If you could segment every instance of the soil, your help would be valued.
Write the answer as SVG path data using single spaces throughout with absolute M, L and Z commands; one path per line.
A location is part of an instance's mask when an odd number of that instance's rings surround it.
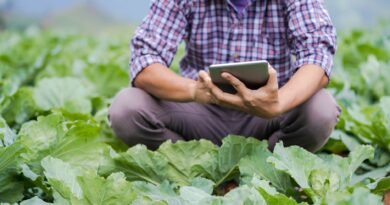
M 387 191 L 384 196 L 384 205 L 390 205 L 390 191 Z

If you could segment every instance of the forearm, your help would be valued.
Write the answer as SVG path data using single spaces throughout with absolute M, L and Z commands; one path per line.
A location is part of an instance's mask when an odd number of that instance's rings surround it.
M 303 103 L 321 89 L 326 86 L 328 82 L 328 78 L 325 74 L 323 69 L 316 65 L 305 65 L 299 69 L 292 77 L 287 84 L 282 87 L 279 91 L 279 95 L 280 107 L 282 113 L 286 112 L 298 106 Z
M 193 90 L 192 87 L 195 86 L 195 81 L 187 78 L 182 77 L 178 75 L 171 70 L 160 64 L 152 64 L 144 69 L 135 79 L 134 84 L 135 86 L 144 90 L 154 96 L 160 99 L 171 101 L 180 102 L 188 102 L 193 101 L 193 94 L 189 91 Z

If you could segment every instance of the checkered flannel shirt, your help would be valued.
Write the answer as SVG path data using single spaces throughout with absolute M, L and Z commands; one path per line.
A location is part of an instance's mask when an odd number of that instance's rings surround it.
M 230 0 L 153 0 L 148 14 L 136 31 L 131 43 L 132 56 L 130 62 L 130 75 L 132 80 L 146 67 L 155 63 L 159 63 L 169 67 L 176 53 L 179 44 L 184 41 L 186 50 L 185 55 L 180 62 L 180 72 L 182 76 L 193 79 L 197 79 L 197 73 L 201 70 L 208 70 L 209 65 L 221 63 L 261 60 L 267 60 L 277 70 L 280 87 L 285 84 L 298 68 L 304 65 L 311 64 L 319 65 L 330 78 L 336 46 L 336 32 L 328 13 L 324 7 L 324 0 L 250 0 L 249 4 L 243 12 L 237 12 Z

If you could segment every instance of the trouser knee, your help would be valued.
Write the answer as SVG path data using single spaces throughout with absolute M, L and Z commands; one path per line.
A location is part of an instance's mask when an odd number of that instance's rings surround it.
M 285 145 L 297 145 L 313 152 L 317 151 L 325 145 L 338 121 L 339 116 L 341 111 L 334 98 L 324 90 L 321 90 L 306 102 L 289 113 L 286 116 L 282 123 L 281 136 L 280 136 Z
M 127 144 L 131 146 L 140 143 L 141 138 L 143 130 L 147 129 L 148 122 L 152 116 L 150 105 L 155 99 L 143 90 L 136 88 L 127 88 L 120 91 L 115 97 L 109 109 L 109 120 L 112 128 L 117 137 L 124 141 Z

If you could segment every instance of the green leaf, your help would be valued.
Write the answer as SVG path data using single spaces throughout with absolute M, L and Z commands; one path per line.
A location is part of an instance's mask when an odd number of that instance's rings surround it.
M 272 153 L 268 149 L 268 142 L 263 141 L 259 147 L 255 154 L 247 156 L 240 160 L 239 164 L 239 168 L 241 175 L 242 179 L 247 181 L 247 184 L 252 179 L 254 175 L 271 182 L 273 186 L 274 186 L 280 191 L 284 193 L 288 192 L 289 190 L 293 189 L 290 176 L 285 173 L 274 168 L 270 162 L 267 162 L 268 157 L 272 156 Z
M 354 190 L 352 194 L 348 192 L 338 192 L 328 193 L 328 194 L 321 204 L 328 205 L 378 205 L 382 205 L 383 203 L 380 196 L 370 193 L 370 191 L 364 188 L 359 187 Z
M 206 203 L 204 201 L 208 199 L 208 200 L 212 200 L 214 198 L 211 194 L 206 192 L 202 189 L 195 187 L 191 187 L 185 186 L 180 188 L 180 197 L 184 200 L 186 204 L 193 205 L 197 205 L 202 203 Z M 209 204 L 211 204 L 210 201 Z
M 24 164 L 20 165 L 20 166 L 22 170 L 23 175 L 27 178 L 31 179 L 33 181 L 37 180 L 39 177 L 39 175 L 38 175 L 30 169 L 30 168 L 27 164 Z
M 351 152 L 347 158 L 343 158 L 336 155 L 319 155 L 324 161 L 325 166 L 329 167 L 329 176 L 336 180 L 335 173 L 340 177 L 340 189 L 344 189 L 352 183 L 352 178 L 354 173 L 364 160 L 374 157 L 374 151 L 373 147 L 366 145 L 360 145 Z
M 151 204 L 177 205 L 179 205 L 183 204 L 183 200 L 178 196 L 174 190 L 174 186 L 170 184 L 166 181 L 164 181 L 164 182 L 157 186 L 149 183 L 143 182 L 134 182 L 133 184 L 134 188 L 138 194 L 138 196 L 132 204 L 136 205 Z
M 287 173 L 303 188 L 310 188 L 309 182 L 309 178 L 312 171 L 324 167 L 320 158 L 302 148 L 295 146 L 284 148 L 282 144 L 278 143 L 274 149 L 274 155 L 268 158 L 267 161 L 273 164 L 276 169 L 283 171 Z
M 33 99 L 33 94 L 32 89 L 26 87 L 22 87 L 13 95 L 4 99 L 4 101 L 0 103 L 0 112 L 3 116 L 10 124 L 11 125 L 16 123 L 17 124 L 21 124 L 27 121 L 33 117 L 38 111 L 38 109 Z
M 369 179 L 375 181 L 379 179 L 384 178 L 390 171 L 390 164 L 386 165 L 388 166 L 373 169 L 372 171 L 367 172 L 363 174 L 358 175 L 354 175 L 352 178 L 352 184 L 356 184 L 357 183 L 362 182 L 367 179 Z
M 266 202 L 266 204 L 273 205 L 290 205 L 307 204 L 305 203 L 299 203 L 294 200 L 295 199 L 290 198 L 283 194 L 277 192 L 275 188 L 271 186 L 270 182 L 265 180 L 261 180 L 256 177 L 254 177 L 251 182 L 259 192 L 262 196 Z
M 343 158 L 335 155 L 322 155 L 319 157 L 299 147 L 295 146 L 284 148 L 282 144 L 278 143 L 274 150 L 274 156 L 269 157 L 268 161 L 274 164 L 275 168 L 288 173 L 313 201 L 317 204 L 329 192 L 335 192 L 339 190 L 343 190 L 350 185 L 352 176 L 355 171 L 365 159 L 374 157 L 374 149 L 370 146 L 360 146 L 353 150 L 347 158 Z
M 362 76 L 365 81 L 366 86 L 372 91 L 371 93 L 374 97 L 378 99 L 383 96 L 390 95 L 390 71 L 385 68 L 390 67 L 388 63 L 379 62 L 377 58 L 371 55 L 368 58 L 367 62 L 361 65 L 361 68 Z
M 126 176 L 128 180 L 133 181 L 145 181 L 153 184 L 158 185 L 164 181 L 168 173 L 168 161 L 165 157 L 160 154 L 156 152 L 149 151 L 144 145 L 137 145 L 129 149 L 125 152 L 113 157 L 113 162 L 109 165 L 101 167 L 100 172 L 106 175 L 110 173 L 117 172 L 123 172 Z
M 373 183 L 368 185 L 369 188 L 375 193 L 379 193 L 383 194 L 385 192 L 390 190 L 390 177 L 384 177 L 380 179 Z
M 187 142 L 181 141 L 174 143 L 169 142 L 171 141 L 166 142 L 160 146 L 157 152 L 161 154 L 168 160 L 170 169 L 174 169 L 168 173 L 167 179 L 168 178 L 173 181 L 182 185 L 189 185 L 191 180 L 199 176 L 204 176 L 204 173 L 200 171 L 198 167 L 208 168 L 209 162 L 214 157 L 217 150 L 217 147 L 209 141 L 203 140 L 198 141 L 193 141 Z
M 246 185 L 237 188 L 231 191 L 222 197 L 218 196 L 213 196 L 208 194 L 202 190 L 192 187 L 187 187 L 185 186 L 180 189 L 180 197 L 184 200 L 185 204 L 194 205 L 212 204 L 218 205 L 235 205 L 239 204 L 264 205 L 268 205 L 263 198 L 257 190 Z
M 258 149 L 263 150 L 265 145 L 259 141 L 253 138 L 247 138 L 236 136 L 229 136 L 223 139 L 223 143 L 221 147 L 218 152 L 218 168 L 221 173 L 226 173 L 235 167 L 236 167 L 240 160 L 244 157 L 253 154 L 258 154 Z
M 48 203 L 39 198 L 39 197 L 36 196 L 30 199 L 26 200 L 25 200 L 20 203 L 20 205 L 52 205 L 52 203 Z
M 353 172 L 355 172 L 365 159 L 372 159 L 374 156 L 374 149 L 372 146 L 368 145 L 363 145 L 358 147 L 357 147 L 351 152 L 346 160 L 348 164 L 349 165 L 347 170 L 349 174 L 349 177 L 351 177 Z M 344 170 L 343 170 L 344 172 L 346 171 Z
M 245 185 L 240 187 L 233 190 L 224 196 L 224 201 L 223 199 L 224 204 L 232 204 L 230 205 L 239 204 L 246 204 L 261 205 L 265 205 L 267 204 L 263 198 L 258 192 L 258 191 Z
M 129 181 L 142 180 L 157 185 L 163 182 L 165 179 L 180 185 L 189 185 L 194 178 L 199 177 L 207 178 L 216 182 L 214 186 L 217 187 L 224 182 L 235 177 L 239 176 L 238 164 L 244 157 L 252 155 L 259 156 L 267 149 L 265 143 L 252 138 L 247 138 L 235 136 L 230 136 L 224 139 L 223 145 L 218 149 L 210 142 L 204 140 L 187 142 L 179 142 L 175 143 L 167 142 L 160 146 L 158 150 L 154 152 L 148 150 L 144 145 L 138 145 L 129 149 L 126 153 L 121 153 L 113 158 L 113 163 L 106 167 L 101 167 L 100 172 L 105 174 L 119 171 L 124 172 Z M 273 173 L 272 169 L 268 173 L 270 177 L 278 177 L 281 172 Z M 279 183 L 277 182 L 283 179 L 275 179 L 275 183 Z M 289 182 L 280 182 L 281 183 L 287 184 Z
M 55 158 L 49 157 L 42 160 L 42 165 L 45 170 L 45 175 L 47 178 L 49 183 L 56 192 L 60 194 L 61 200 L 65 200 L 71 204 L 80 205 L 114 204 L 130 204 L 135 198 L 137 193 L 134 190 L 131 184 L 125 180 L 123 173 L 115 173 L 111 175 L 106 179 L 97 175 L 96 171 L 90 171 L 80 172 L 75 169 L 69 164 Z
M 16 134 L 9 128 L 6 121 L 0 116 L 0 147 L 5 147 L 10 145 L 13 144 L 16 138 Z
M 379 104 L 380 107 L 382 112 L 383 112 L 383 120 L 382 122 L 389 132 L 390 132 L 390 113 L 389 109 L 390 103 L 390 96 L 386 96 L 388 97 L 382 97 Z
M 68 78 L 49 78 L 40 80 L 37 85 L 34 89 L 33 97 L 38 107 L 44 110 L 59 109 L 63 109 L 69 112 L 76 113 L 90 113 L 92 109 L 92 106 L 89 98 L 91 90 L 89 89 L 89 85 L 82 81 L 75 78 L 66 77 Z
M 26 152 L 24 156 L 26 159 L 28 164 L 35 173 L 41 173 L 41 168 L 40 161 L 47 156 L 51 156 L 62 160 L 69 163 L 76 168 L 85 169 L 97 169 L 100 165 L 108 163 L 109 155 L 108 157 L 109 147 L 99 141 L 100 131 L 99 125 L 90 118 L 89 121 L 75 120 L 69 120 L 60 114 L 54 114 L 44 117 L 39 117 L 37 121 L 30 122 L 25 124 L 19 134 L 19 140 L 24 146 L 28 147 L 28 152 Z
M 70 201 L 61 196 L 58 192 L 54 191 L 53 190 L 53 194 L 54 204 L 59 205 L 71 205 Z
M 218 150 L 218 152 L 214 154 L 214 157 L 211 156 L 208 165 L 193 167 L 199 172 L 203 172 L 205 177 L 211 179 L 216 182 L 215 186 L 217 187 L 224 182 L 232 179 L 240 175 L 238 167 L 240 160 L 248 156 L 253 155 L 257 155 L 263 151 L 265 144 L 253 138 L 247 138 L 236 136 L 229 136 L 225 138 L 224 137 L 222 146 Z
M 100 166 L 106 163 L 106 161 L 108 158 L 109 147 L 98 140 L 100 130 L 97 124 L 93 123 L 84 122 L 80 121 L 75 123 L 67 132 L 64 137 L 57 140 L 56 143 L 51 146 L 51 149 L 43 151 L 40 155 L 50 155 L 57 158 L 69 163 L 73 166 L 80 168 L 87 169 L 96 169 Z
M 33 121 L 23 124 L 23 125 L 18 135 L 18 139 L 29 151 L 29 155 L 25 157 L 34 158 L 37 153 L 42 150 L 49 149 L 52 144 L 59 138 L 63 137 L 65 133 L 62 122 L 63 122 L 63 117 L 57 114 L 53 114 L 45 117 L 38 117 L 37 121 Z
M 344 121 L 344 129 L 349 132 L 353 133 L 361 140 L 366 143 L 372 143 L 388 150 L 390 150 L 390 123 L 388 111 L 388 107 L 390 106 L 390 102 L 389 97 L 383 97 L 378 105 L 377 104 L 366 106 L 355 106 L 346 110 L 342 121 Z
M 104 205 L 109 204 L 131 204 L 135 198 L 137 193 L 133 189 L 133 188 L 129 182 L 127 182 L 123 173 L 115 173 L 111 175 L 106 179 L 100 177 L 94 172 L 88 172 L 81 176 L 77 177 L 77 180 L 83 191 L 83 199 L 72 202 L 72 204 Z
M 197 177 L 199 178 L 196 178 L 192 181 L 191 186 L 202 190 L 208 194 L 212 194 L 214 185 L 215 185 L 213 181 L 203 178 Z
M 349 150 L 349 151 L 353 150 L 358 146 L 360 145 L 359 141 L 356 138 L 352 137 L 343 131 L 339 130 L 334 130 L 331 136 L 331 138 L 341 144 L 340 146 L 339 144 L 340 149 L 330 150 L 331 151 L 334 153 L 341 153 Z
M 338 136 L 338 132 L 341 132 L 338 130 L 334 130 L 331 135 L 326 144 L 322 147 L 320 151 L 335 153 L 342 153 L 346 151 L 347 149 L 346 145 L 341 141 L 340 136 Z
M 70 200 L 73 196 L 81 200 L 83 193 L 81 187 L 77 181 L 76 176 L 81 175 L 77 171 L 68 164 L 59 159 L 48 156 L 49 157 L 44 158 L 41 163 L 44 170 L 44 173 L 50 185 L 59 193 L 60 193 L 63 198 Z
M 129 80 L 128 73 L 117 65 L 113 64 L 109 64 L 105 65 L 91 66 L 84 70 L 84 74 L 87 79 L 93 84 L 95 92 L 99 95 L 104 96 L 110 98 L 114 96 L 120 89 L 125 87 L 129 85 Z
M 7 147 L 0 147 L 0 201 L 4 202 L 8 202 L 12 203 L 21 200 L 23 197 L 24 186 L 24 182 L 17 177 L 21 173 L 19 166 L 23 161 L 20 155 L 24 152 L 23 147 L 19 143 L 15 143 Z

